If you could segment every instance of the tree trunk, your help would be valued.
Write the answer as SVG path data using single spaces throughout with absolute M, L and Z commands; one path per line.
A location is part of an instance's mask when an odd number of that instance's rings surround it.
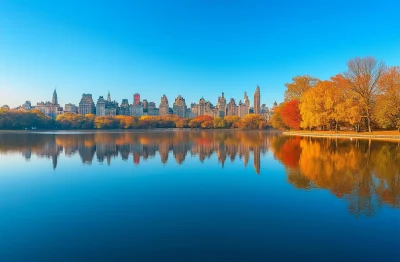
M 371 127 L 371 120 L 369 116 L 367 117 L 368 127 L 368 131 L 371 133 L 372 132 Z
M 336 133 L 338 133 L 338 121 L 336 121 L 336 127 L 335 125 Z

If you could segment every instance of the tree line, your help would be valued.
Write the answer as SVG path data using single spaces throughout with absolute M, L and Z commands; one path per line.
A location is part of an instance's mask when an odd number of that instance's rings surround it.
M 98 116 L 91 114 L 83 115 L 71 113 L 59 114 L 54 121 L 39 110 L 24 111 L 10 110 L 0 110 L 0 129 L 16 130 L 27 129 L 61 129 L 65 130 L 72 129 L 140 129 L 163 128 L 189 128 L 212 129 L 239 128 L 237 129 L 269 129 L 268 125 L 263 116 L 256 114 L 249 114 L 241 118 L 234 116 L 218 117 L 214 118 L 210 116 L 198 116 L 194 118 L 181 118 L 175 115 L 155 116 L 144 116 L 140 117 L 132 116 Z
M 333 76 L 328 80 L 321 80 L 307 75 L 294 77 L 291 83 L 286 83 L 285 100 L 276 108 L 270 124 L 277 129 L 337 130 L 343 128 L 352 129 L 356 131 L 389 130 L 396 129 L 400 132 L 400 67 L 396 66 L 390 67 L 372 57 L 351 59 L 347 64 L 348 68 L 346 72 Z

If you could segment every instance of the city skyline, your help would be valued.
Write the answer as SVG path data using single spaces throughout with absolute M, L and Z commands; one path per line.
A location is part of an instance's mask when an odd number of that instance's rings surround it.
M 247 95 L 244 91 L 243 103 L 241 99 L 237 104 L 234 98 L 231 98 L 228 104 L 224 92 L 219 96 L 216 104 L 201 97 L 198 103 L 194 102 L 186 103 L 185 98 L 179 95 L 175 98 L 173 103 L 169 103 L 169 101 L 165 94 L 161 96 L 160 102 L 157 107 L 156 102 L 145 99 L 141 100 L 141 96 L 138 92 L 133 94 L 132 104 L 129 103 L 129 98 L 122 99 L 121 104 L 111 98 L 111 94 L 108 90 L 107 97 L 100 95 L 96 101 L 92 94 L 87 93 L 83 93 L 79 103 L 69 102 L 63 107 L 58 101 L 58 96 L 56 88 L 53 92 L 51 101 L 47 100 L 39 102 L 35 104 L 28 100 L 23 104 L 15 108 L 11 108 L 7 105 L 3 105 L 0 109 L 7 110 L 19 110 L 28 111 L 36 109 L 42 112 L 49 118 L 56 119 L 58 115 L 69 113 L 85 115 L 89 114 L 93 114 L 97 116 L 115 116 L 119 115 L 126 116 L 134 116 L 138 117 L 145 116 L 156 116 L 175 115 L 181 118 L 193 118 L 199 116 L 221 117 L 230 116 L 237 116 L 241 118 L 248 114 L 254 113 L 260 115 L 268 121 L 272 116 L 274 109 L 277 105 L 276 100 L 270 108 L 260 102 L 260 87 L 257 85 L 254 95 L 253 107 Z
M 336 72 L 344 72 L 348 58 L 359 56 L 373 56 L 394 66 L 400 58 L 400 38 L 399 29 L 393 26 L 397 20 L 398 2 L 376 5 L 369 1 L 341 1 L 322 5 L 317 1 L 279 3 L 245 2 L 236 1 L 228 5 L 222 2 L 204 3 L 133 1 L 127 3 L 116 1 L 111 7 L 104 2 L 62 3 L 39 1 L 0 1 L 0 28 L 2 32 L 0 42 L 0 88 L 3 94 L 0 103 L 15 107 L 27 100 L 39 101 L 56 87 L 62 105 L 81 98 L 74 94 L 91 93 L 96 98 L 110 90 L 117 101 L 126 98 L 126 93 L 143 93 L 148 101 L 158 101 L 160 93 L 172 98 L 182 94 L 187 101 L 194 102 L 204 94 L 211 98 L 225 92 L 230 97 L 242 97 L 243 90 L 252 95 L 254 85 L 260 85 L 265 91 L 260 100 L 267 105 L 283 101 L 284 84 L 290 82 L 293 76 L 309 74 L 320 79 L 327 79 Z M 375 19 L 362 19 L 368 14 L 374 14 Z

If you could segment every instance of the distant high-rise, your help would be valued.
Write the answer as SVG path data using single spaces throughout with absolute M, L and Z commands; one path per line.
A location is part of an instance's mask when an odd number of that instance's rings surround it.
M 135 93 L 134 96 L 134 100 L 133 104 L 135 105 L 139 105 L 140 103 L 140 94 L 139 93 Z
M 143 104 L 143 108 L 146 112 L 148 108 L 148 102 L 145 98 L 142 103 Z
M 130 115 L 130 111 L 128 99 L 122 99 L 122 104 L 121 102 L 119 114 L 122 115 L 128 116 Z
M 218 98 L 218 102 L 217 107 L 218 108 L 217 117 L 225 117 L 226 113 L 226 100 L 224 96 L 224 94 L 222 91 L 222 96 Z
M 161 102 L 159 106 L 159 115 L 162 116 L 167 115 L 169 112 L 169 106 L 167 97 L 164 95 L 166 94 L 164 94 L 161 99 Z
M 185 118 L 186 116 L 187 106 L 185 102 L 185 100 L 180 94 L 175 100 L 174 104 L 173 105 L 173 114 L 178 116 L 182 118 Z
M 54 90 L 52 99 L 52 103 L 53 105 L 57 105 L 58 103 L 58 98 L 56 90 Z
M 54 90 L 52 100 L 52 102 L 46 101 L 48 102 L 43 102 L 37 103 L 36 107 L 34 107 L 38 110 L 42 111 L 45 115 L 54 119 L 56 118 L 56 116 L 63 113 L 63 108 L 58 104 L 58 100 L 56 90 Z
M 238 116 L 242 118 L 243 117 L 248 114 L 249 114 L 250 110 L 250 102 L 248 98 L 246 91 L 244 94 L 244 98 L 243 103 L 241 102 L 239 102 L 238 109 Z
M 232 99 L 231 97 L 230 101 L 227 106 L 227 116 L 237 116 L 237 108 L 236 103 L 233 97 Z
M 108 90 L 107 101 L 107 102 L 111 102 L 111 98 L 110 93 Z
M 260 114 L 260 88 L 258 85 L 254 94 L 254 113 L 256 114 Z
M 23 109 L 27 110 L 31 110 L 32 108 L 31 102 L 30 101 L 26 101 L 22 106 Z
M 103 97 L 104 96 L 100 96 L 96 104 L 96 115 L 99 116 L 116 116 L 118 112 L 117 111 L 118 107 L 118 103 L 115 101 L 111 101 L 111 97 L 110 92 L 108 92 L 107 99 L 106 101 Z
M 96 108 L 96 115 L 99 116 L 105 116 L 106 101 L 103 96 L 100 96 L 98 100 L 97 99 Z
M 82 96 L 81 100 L 79 104 L 79 114 L 83 115 L 90 114 L 94 114 L 95 112 L 95 105 L 92 98 L 92 94 L 82 94 Z
M 68 103 L 70 104 L 65 104 L 64 111 L 64 112 L 68 112 L 77 114 L 78 112 L 78 107 L 74 104 Z

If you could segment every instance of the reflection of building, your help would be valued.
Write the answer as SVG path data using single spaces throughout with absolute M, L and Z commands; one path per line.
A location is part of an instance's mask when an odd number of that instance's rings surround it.
M 68 112 L 77 114 L 78 112 L 78 107 L 74 104 L 68 103 L 70 104 L 65 104 L 64 111 L 64 112 Z
M 54 119 L 56 118 L 56 116 L 63 113 L 63 109 L 58 103 L 58 99 L 57 95 L 56 90 L 54 90 L 52 100 L 52 102 L 43 102 L 37 103 L 36 107 L 35 108 L 39 110 L 45 114 L 45 115 Z
M 185 100 L 180 94 L 175 100 L 174 104 L 173 105 L 173 114 L 178 116 L 182 118 L 188 117 L 186 115 L 187 109 L 186 102 L 185 104 Z
M 253 150 L 253 154 L 254 168 L 257 174 L 260 174 L 260 146 L 255 146 Z
M 82 115 L 91 114 L 95 114 L 95 105 L 92 98 L 92 94 L 82 94 L 82 96 L 81 100 L 79 104 L 79 108 L 78 113 Z
M 164 94 L 161 99 L 161 101 L 159 107 L 159 115 L 162 116 L 167 115 L 169 112 L 169 106 L 167 97 L 164 95 L 166 94 Z
M 254 94 L 254 113 L 256 114 L 260 114 L 260 89 L 258 85 Z

